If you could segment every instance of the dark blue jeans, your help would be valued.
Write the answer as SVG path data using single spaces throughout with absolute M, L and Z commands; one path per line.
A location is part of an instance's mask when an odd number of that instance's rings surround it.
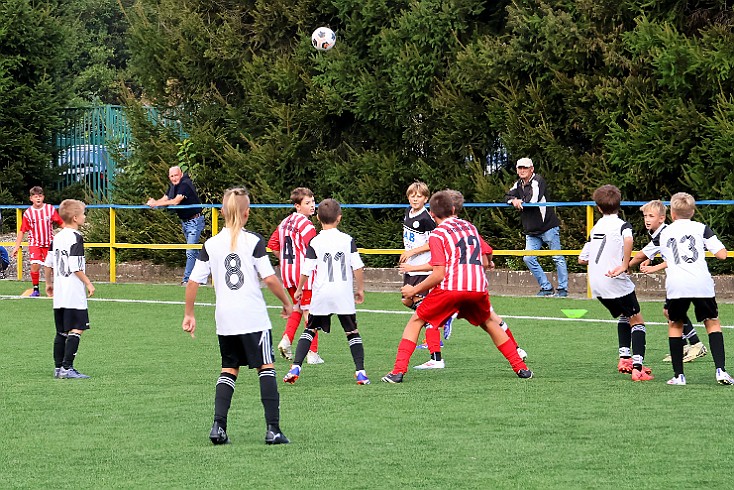
M 205 226 L 205 217 L 201 214 L 199 217 L 186 221 L 182 221 L 182 228 L 187 244 L 194 244 L 199 243 L 201 235 Z M 189 249 L 185 251 L 187 257 L 185 270 L 182 282 L 187 282 L 195 264 L 195 262 L 198 256 L 199 250 L 195 249 Z

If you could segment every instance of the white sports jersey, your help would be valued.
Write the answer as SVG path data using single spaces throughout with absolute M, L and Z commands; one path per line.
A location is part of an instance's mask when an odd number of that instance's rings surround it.
M 648 258 L 653 258 L 658 252 L 667 263 L 666 274 L 666 293 L 668 299 L 691 298 L 710 298 L 715 297 L 714 283 L 709 271 L 705 258 L 705 250 L 715 253 L 726 247 L 722 243 L 707 225 L 687 219 L 678 219 L 663 229 L 650 245 L 643 250 Z
M 635 286 L 626 272 L 614 278 L 606 276 L 607 272 L 621 265 L 624 257 L 624 239 L 633 237 L 631 225 L 615 215 L 606 215 L 599 219 L 591 231 L 589 241 L 585 244 L 579 257 L 582 260 L 588 261 L 588 279 L 594 296 L 606 299 L 614 299 L 628 295 L 635 290 Z
M 275 274 L 266 251 L 266 242 L 261 235 L 244 229 L 240 230 L 236 250 L 232 251 L 230 230 L 225 227 L 217 235 L 206 240 L 199 254 L 189 279 L 204 285 L 211 273 L 216 294 L 216 331 L 218 335 L 236 335 L 257 332 L 271 329 L 271 324 L 264 299 L 260 287 L 259 277 L 264 278 Z
M 425 206 L 420 212 L 414 213 L 412 208 L 408 208 L 405 214 L 403 224 L 403 242 L 405 251 L 423 246 L 428 243 L 428 238 L 432 230 L 437 226 Z M 426 251 L 412 256 L 405 262 L 410 265 L 424 265 L 430 261 L 430 251 Z M 406 274 L 412 276 L 427 276 L 432 273 L 429 271 L 425 272 L 411 272 Z
M 660 233 L 667 227 L 667 224 L 663 223 L 653 232 L 648 231 L 651 241 L 644 247 L 643 247 L 642 251 L 648 258 L 652 260 L 658 252 L 657 253 L 658 248 L 659 238 Z
M 306 259 L 301 273 L 308 276 L 317 271 L 316 278 L 313 285 L 310 313 L 316 315 L 343 314 L 356 314 L 353 286 L 353 270 L 362 269 L 364 265 L 352 237 L 335 228 L 320 231 L 316 237 L 311 240 L 306 252 Z
M 74 273 L 78 271 L 85 272 L 84 242 L 82 236 L 78 231 L 71 228 L 64 228 L 55 236 L 46 259 L 45 266 L 53 269 L 54 281 L 53 308 L 59 308 L 78 309 L 83 310 L 87 309 L 87 295 L 85 284 Z

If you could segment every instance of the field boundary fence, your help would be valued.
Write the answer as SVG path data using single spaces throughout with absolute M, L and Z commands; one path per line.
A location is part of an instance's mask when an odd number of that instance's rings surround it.
M 119 209 L 151 209 L 145 205 L 91 204 L 86 207 L 92 209 L 107 209 L 109 213 L 109 242 L 84 243 L 86 248 L 108 248 L 110 260 L 109 281 L 114 284 L 117 280 L 116 264 L 118 250 L 125 249 L 182 250 L 199 248 L 202 244 L 168 243 L 134 243 L 116 242 L 116 216 Z M 586 234 L 590 233 L 595 221 L 595 205 L 593 201 L 572 202 L 525 203 L 525 207 L 585 207 L 586 225 Z M 578 256 L 582 250 L 574 249 L 552 250 L 506 250 L 494 249 L 494 256 L 523 256 L 527 255 L 542 256 L 562 255 L 567 256 Z M 221 205 L 204 204 L 185 206 L 171 206 L 167 209 L 202 207 L 212 226 L 212 235 L 218 234 L 220 227 L 220 214 Z M 349 209 L 406 209 L 406 204 L 341 204 L 342 208 Z M 399 255 L 405 250 L 386 248 L 358 248 L 359 253 L 367 255 Z M 14 205 L 0 205 L 0 210 L 15 210 L 16 233 L 20 232 L 23 211 L 30 205 Z M 507 203 L 465 203 L 464 208 L 512 208 Z M 252 209 L 271 209 L 275 208 L 292 209 L 292 204 L 251 204 Z M 697 206 L 718 205 L 734 205 L 734 200 L 703 200 L 697 202 Z M 640 207 L 648 201 L 624 201 L 620 204 L 624 207 Z M 17 266 L 17 279 L 21 280 L 23 276 L 22 266 Z M 17 263 L 22 264 L 22 249 L 18 251 Z M 15 242 L 0 242 L 0 246 L 14 246 Z M 728 256 L 733 258 L 734 252 L 729 251 Z M 22 246 L 27 247 L 27 241 L 23 241 Z

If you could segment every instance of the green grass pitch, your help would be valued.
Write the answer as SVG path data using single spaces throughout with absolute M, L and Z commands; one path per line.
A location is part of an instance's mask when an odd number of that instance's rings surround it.
M 675 388 L 664 384 L 672 375 L 670 364 L 661 363 L 668 344 L 659 301 L 642 304 L 648 327 L 647 361 L 657 379 L 638 384 L 616 372 L 616 326 L 596 300 L 494 297 L 493 305 L 507 320 L 521 346 L 527 350 L 535 379 L 518 380 L 485 333 L 459 320 L 444 350 L 446 370 L 409 373 L 402 385 L 381 384 L 380 377 L 391 369 L 401 332 L 409 316 L 396 294 L 368 293 L 365 304 L 358 306 L 358 323 L 364 339 L 369 386 L 357 386 L 345 336 L 335 320 L 331 334 L 320 337 L 324 365 L 304 365 L 302 376 L 294 386 L 280 382 L 282 427 L 292 444 L 272 447 L 264 445 L 264 423 L 256 374 L 246 369 L 240 373 L 229 418 L 230 446 L 214 447 L 208 440 L 219 361 L 213 318 L 213 290 L 200 288 L 196 339 L 181 331 L 183 288 L 172 286 L 98 284 L 98 293 L 90 304 L 91 330 L 83 335 L 75 366 L 91 380 L 54 380 L 51 350 L 54 331 L 50 299 L 13 299 L 29 285 L 7 280 L 0 283 L 3 334 L 0 352 L 0 461 L 2 488 L 559 488 L 731 488 L 734 477 L 731 461 L 734 448 L 734 388 L 716 385 L 711 355 L 685 365 L 689 385 Z M 589 309 L 583 320 L 560 319 L 563 309 Z M 720 305 L 723 325 L 734 325 L 734 306 Z M 285 325 L 272 308 L 275 344 Z M 734 336 L 728 327 L 723 331 L 733 367 Z M 290 366 L 278 357 L 275 369 L 281 378 Z M 426 351 L 416 351 L 411 366 L 426 361 Z M 697 327 L 704 342 L 708 344 L 702 325 Z

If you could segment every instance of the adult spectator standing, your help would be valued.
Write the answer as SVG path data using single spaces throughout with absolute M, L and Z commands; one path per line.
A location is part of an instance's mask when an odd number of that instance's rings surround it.
M 169 179 L 171 183 L 166 193 L 159 199 L 149 198 L 146 204 L 151 207 L 201 204 L 200 200 L 192 180 L 184 174 L 179 166 L 174 166 L 169 169 Z M 203 208 L 198 206 L 176 209 L 175 210 L 182 223 L 182 228 L 187 244 L 198 244 L 205 225 L 205 219 L 202 213 Z M 186 285 L 199 253 L 198 249 L 186 249 L 186 265 L 181 285 Z
M 544 206 L 523 207 L 525 203 L 543 203 L 548 201 L 546 182 L 540 175 L 534 173 L 534 166 L 531 158 L 520 158 L 516 164 L 516 169 L 519 179 L 507 193 L 504 200 L 521 212 L 521 219 L 526 239 L 526 250 L 540 250 L 545 243 L 550 250 L 561 250 L 560 233 L 560 222 L 553 208 Z M 536 296 L 553 296 L 555 290 L 547 277 L 536 256 L 525 256 L 522 258 L 541 287 Z M 563 255 L 552 256 L 557 270 L 558 286 L 554 296 L 565 297 L 568 295 L 568 278 L 567 265 Z

